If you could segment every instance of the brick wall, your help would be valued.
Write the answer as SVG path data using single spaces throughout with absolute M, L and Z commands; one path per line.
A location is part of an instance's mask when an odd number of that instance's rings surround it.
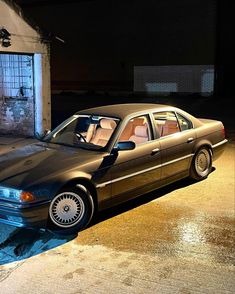
M 0 100 L 0 134 L 9 134 L 23 136 L 30 136 L 34 134 L 34 106 L 33 99 L 27 98 L 7 98 Z

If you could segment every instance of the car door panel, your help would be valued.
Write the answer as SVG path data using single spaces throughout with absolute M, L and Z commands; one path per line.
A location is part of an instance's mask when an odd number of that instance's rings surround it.
M 134 190 L 139 189 L 144 186 L 151 184 L 160 180 L 161 174 L 161 156 L 160 145 L 158 141 L 152 141 L 138 146 L 133 150 L 119 152 L 116 160 L 114 164 L 111 168 L 112 178 L 112 197 L 115 197 L 123 193 L 126 193 Z
M 190 162 L 193 155 L 193 149 L 196 137 L 195 129 L 191 129 L 186 131 L 180 132 L 164 137 L 160 138 L 160 146 L 162 150 L 162 179 L 166 178 L 185 171 L 189 169 Z

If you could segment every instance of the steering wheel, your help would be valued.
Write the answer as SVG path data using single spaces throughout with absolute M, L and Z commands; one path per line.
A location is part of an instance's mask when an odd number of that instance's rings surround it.
M 80 133 L 75 133 L 75 134 L 77 137 L 81 142 L 85 142 L 86 143 L 87 142 L 84 136 Z

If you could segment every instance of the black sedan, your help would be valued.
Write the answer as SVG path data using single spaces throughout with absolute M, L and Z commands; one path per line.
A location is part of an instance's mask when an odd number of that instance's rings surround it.
M 165 185 L 189 176 L 196 180 L 205 179 L 210 173 L 212 166 L 212 161 L 219 157 L 223 151 L 226 143 L 223 124 L 219 121 L 204 119 L 198 119 L 182 110 L 170 106 L 154 104 L 120 104 L 89 109 L 81 111 L 72 116 L 38 142 L 19 148 L 0 157 L 0 222 L 22 227 L 46 227 L 58 232 L 70 234 L 79 231 L 87 226 L 95 212 L 115 205 Z

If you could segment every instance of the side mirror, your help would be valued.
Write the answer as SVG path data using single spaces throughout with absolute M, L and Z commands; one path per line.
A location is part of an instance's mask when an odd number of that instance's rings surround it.
M 136 145 L 133 141 L 120 141 L 122 142 L 118 142 L 115 147 L 115 150 L 118 151 L 131 150 L 135 149 Z

